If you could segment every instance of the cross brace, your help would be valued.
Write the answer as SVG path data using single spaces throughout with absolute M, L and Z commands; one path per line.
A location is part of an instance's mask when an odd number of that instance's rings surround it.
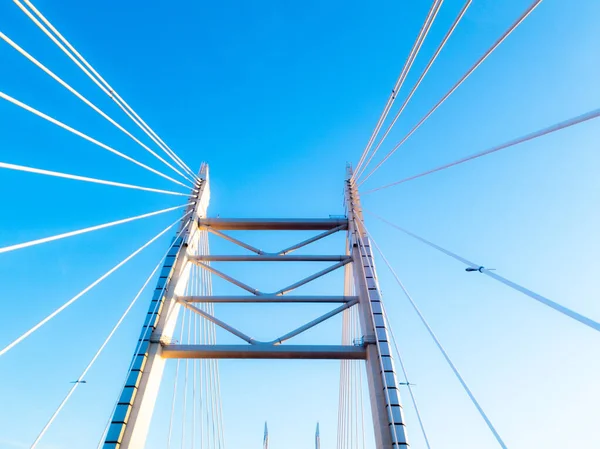
M 198 221 L 198 227 L 208 227 L 219 230 L 328 230 L 339 227 L 346 230 L 348 225 L 348 220 L 344 218 L 314 219 L 237 219 L 215 218 L 200 218 Z
M 329 273 L 353 261 L 352 257 L 342 257 L 341 261 L 314 274 L 307 277 L 276 292 L 270 293 L 262 292 L 230 276 L 199 260 L 198 257 L 189 257 L 189 261 L 233 284 L 257 296 L 266 295 L 270 296 L 283 295 Z M 289 256 L 281 256 L 284 257 L 291 257 Z
M 326 359 L 349 360 L 366 360 L 366 349 L 360 346 L 336 345 L 320 345 L 316 346 L 306 345 L 281 345 L 277 346 L 265 345 L 164 345 L 161 357 L 187 359 L 193 358 L 204 359 L 312 359 L 319 360 Z
M 342 255 L 280 255 L 263 254 L 259 255 L 202 255 L 189 257 L 193 261 L 212 262 L 337 262 L 352 259 L 348 256 Z
M 259 296 L 182 296 L 178 297 L 179 300 L 190 303 L 345 303 L 357 300 L 357 296 L 294 296 L 288 295 L 284 296 L 268 295 L 263 295 Z
M 176 298 L 177 301 L 185 307 L 215 324 L 252 345 L 277 345 L 298 335 L 325 321 L 343 311 L 357 304 L 358 298 L 344 304 L 335 309 L 330 311 L 311 321 L 288 333 L 271 341 L 258 341 L 205 311 L 194 306 L 187 302 L 181 300 L 181 298 Z

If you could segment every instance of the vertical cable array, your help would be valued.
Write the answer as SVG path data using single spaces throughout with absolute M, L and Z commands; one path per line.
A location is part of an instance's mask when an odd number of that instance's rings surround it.
M 204 385 L 205 393 L 205 427 L 204 432 L 207 436 L 207 448 L 221 449 L 224 444 L 220 389 L 218 362 L 214 359 L 202 359 L 201 362 L 205 375 Z M 200 344 L 212 345 L 216 344 L 216 325 L 201 316 L 202 333 Z M 200 268 L 201 279 L 199 295 L 204 296 L 208 296 L 212 295 L 212 277 L 210 272 Z M 199 255 L 209 255 L 208 235 L 206 230 L 199 231 Z M 202 310 L 214 316 L 214 303 L 200 303 L 199 306 Z
M 183 364 L 178 358 L 175 379 L 167 448 L 175 448 L 178 441 L 182 449 L 224 449 L 224 432 L 218 361 L 214 359 L 187 359 Z M 216 325 L 185 307 L 181 319 L 179 332 L 181 344 L 212 345 L 216 344 Z M 194 264 L 190 264 L 190 272 L 185 294 L 191 296 L 212 296 L 212 278 L 210 272 Z M 206 230 L 197 230 L 191 238 L 188 250 L 192 256 L 209 254 L 208 234 Z M 198 303 L 198 308 L 207 313 L 214 315 L 214 303 Z M 180 421 L 177 425 L 175 414 Z M 176 399 L 181 393 L 182 399 Z
M 362 392 L 362 365 L 360 360 L 342 360 L 340 367 L 340 384 L 338 418 L 337 449 L 365 449 L 364 414 Z M 342 345 L 352 345 L 361 335 L 360 326 L 357 307 L 352 307 L 343 311 L 342 320 Z M 353 296 L 355 292 L 352 280 L 352 269 L 350 263 L 345 266 L 344 287 L 344 295 Z

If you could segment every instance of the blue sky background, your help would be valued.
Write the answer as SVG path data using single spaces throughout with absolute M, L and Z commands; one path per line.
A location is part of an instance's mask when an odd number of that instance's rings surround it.
M 430 2 L 233 2 L 46 1 L 35 4 L 157 132 L 195 169 L 203 160 L 211 164 L 211 216 L 323 216 L 342 213 L 342 185 L 346 164 L 358 159 L 425 16 Z M 364 197 L 364 206 L 502 275 L 598 320 L 600 315 L 597 253 L 600 249 L 598 122 L 588 123 L 422 179 Z M 597 447 L 598 400 L 598 335 L 486 277 L 465 273 L 463 266 L 369 217 L 367 223 L 510 448 Z M 375 187 L 444 163 L 598 107 L 600 102 L 599 3 L 593 0 L 562 2 L 546 0 L 365 186 Z M 0 448 L 27 448 L 170 243 L 167 235 L 22 344 L 0 359 Z M 271 448 L 311 448 L 316 420 L 321 422 L 322 447 L 335 447 L 339 363 L 284 363 L 226 362 L 221 365 L 226 440 L 229 447 L 261 447 L 263 421 L 269 420 Z M 3 313 L 0 346 L 6 345 L 178 217 L 176 212 L 96 233 L 0 255 Z M 2 170 L 0 174 L 0 242 L 3 246 L 180 204 L 182 198 L 92 185 Z M 394 332 L 402 348 L 433 447 L 473 449 L 497 447 L 381 262 L 378 269 Z M 3 101 L 0 105 L 0 161 L 164 188 L 175 186 Z M 116 398 L 150 295 L 149 289 L 39 448 L 95 447 Z M 531 2 L 523 0 L 475 1 L 388 140 L 386 151 L 408 131 Z M 159 169 L 158 162 L 4 43 L 0 47 L 0 90 L 43 111 Z M 0 29 L 133 132 L 127 118 L 10 1 L 0 4 Z M 318 309 L 275 309 L 270 329 L 257 320 L 263 310 L 222 309 L 221 314 L 257 337 L 271 338 L 322 312 Z M 462 1 L 446 0 L 406 84 L 409 89 L 462 5 Z M 298 339 L 302 341 L 339 340 L 339 320 Z M 410 435 L 414 448 L 424 448 L 412 411 L 405 396 Z M 148 448 L 165 448 L 165 425 L 159 425 Z M 156 420 L 166 419 L 169 388 L 163 388 Z M 331 276 L 312 288 L 341 289 L 341 277 Z M 335 252 L 342 242 L 333 238 L 314 249 Z M 277 288 L 279 278 L 256 279 L 257 286 Z M 255 278 L 252 270 L 238 273 L 246 281 Z M 265 248 L 282 242 L 256 239 Z M 301 268 L 280 276 L 301 274 Z

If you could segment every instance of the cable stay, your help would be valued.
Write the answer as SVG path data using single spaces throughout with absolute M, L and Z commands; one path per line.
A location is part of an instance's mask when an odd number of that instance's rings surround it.
M 360 178 L 387 137 L 410 101 L 418 88 L 449 39 L 472 3 L 472 0 L 467 0 L 451 26 L 426 66 L 410 92 L 381 138 L 368 159 L 359 172 L 357 172 L 355 179 Z
M 12 0 L 34 23 L 43 32 L 105 93 L 125 112 L 127 116 L 165 152 L 175 162 L 195 179 L 198 177 L 164 142 L 118 94 L 108 83 L 49 21 L 29 0 L 23 0 L 31 10 L 27 9 L 19 0 Z M 31 11 L 45 23 L 43 25 L 31 12 Z M 52 34 L 48 29 L 52 30 Z
M 183 231 L 183 228 L 160 259 L 158 263 L 147 278 L 129 305 L 121 316 L 88 364 L 79 376 L 76 381 L 72 382 L 74 384 L 40 432 L 35 440 L 29 449 L 35 449 L 38 444 L 57 417 L 77 388 L 79 384 L 86 383 L 84 379 L 116 332 L 119 328 L 133 307 L 137 302 L 139 298 L 161 266 L 163 261 L 173 246 L 174 243 Z
M 600 331 L 600 323 L 589 318 L 526 288 L 507 279 L 495 273 L 493 269 L 488 269 L 480 265 L 474 263 L 419 236 L 386 220 L 370 211 L 364 210 L 389 225 L 406 234 L 470 267 L 474 271 L 482 273 L 524 294 L 549 307 L 597 331 Z
M 485 412 L 480 405 L 446 351 L 419 309 L 415 302 L 399 278 L 380 248 L 363 223 L 359 221 L 360 225 L 375 247 L 386 265 L 412 306 L 451 369 L 462 386 L 466 393 L 493 435 L 498 443 L 503 449 L 507 449 L 507 447 Z
M 125 188 L 178 196 L 189 196 L 189 194 L 178 192 L 135 185 L 124 183 L 76 175 L 31 167 L 8 163 L 0 162 L 0 168 L 30 173 L 38 174 L 55 177 L 99 184 Z
M 415 41 L 407 59 L 398 78 L 369 140 L 361 156 L 353 174 L 351 179 L 355 179 L 380 130 L 384 123 L 402 86 L 431 27 L 444 0 L 434 0 L 430 9 Z
M 599 108 L 567 120 L 557 123 L 509 141 L 480 152 L 475 153 L 447 164 L 442 165 L 413 176 L 363 192 L 363 194 L 368 194 L 397 185 L 458 165 L 490 154 L 537 138 L 572 126 L 600 117 L 600 108 Z
M 492 45 L 475 63 L 433 107 L 405 136 L 399 143 L 394 146 L 378 164 L 362 179 L 358 185 L 360 186 L 374 174 L 414 133 L 462 84 L 495 50 L 534 10 L 543 0 L 535 0 L 521 15 L 502 35 L 499 39 L 495 41 Z
M 71 305 L 105 279 L 120 268 L 177 224 L 183 220 L 180 218 L 171 224 L 124 259 L 85 288 L 57 309 L 20 336 L 5 347 L 0 352 L 1 357 L 36 331 Z M 184 219 L 191 211 L 182 218 Z
M 0 98 L 4 99 L 17 106 L 40 117 L 98 146 L 143 168 L 175 183 L 186 188 L 191 188 L 191 186 L 185 184 L 159 171 L 148 166 L 125 154 L 89 136 L 44 113 L 0 91 Z
M 195 181 L 183 173 L 134 136 L 99 108 L 53 72 L 41 63 L 21 47 L 9 38 L 4 33 L 0 32 L 0 38 L 10 45 L 14 49 L 43 71 L 92 109 L 138 144 L 147 151 L 178 174 L 187 180 L 193 183 Z
M 156 211 L 123 219 L 101 224 L 51 236 L 33 240 L 0 248 L 0 254 L 37 245 L 46 243 L 83 234 L 119 225 L 173 211 L 179 209 L 187 207 L 190 203 Z

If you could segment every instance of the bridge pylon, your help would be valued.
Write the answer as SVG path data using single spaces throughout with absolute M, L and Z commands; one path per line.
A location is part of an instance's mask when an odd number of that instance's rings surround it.
M 105 439 L 104 449 L 143 449 L 147 435 L 166 360 L 170 358 L 187 359 L 312 359 L 365 360 L 368 386 L 377 449 L 396 449 L 408 447 L 398 385 L 381 302 L 381 296 L 368 236 L 362 226 L 360 199 L 349 168 L 345 186 L 346 216 L 312 219 L 245 219 L 207 218 L 207 211 L 210 195 L 208 166 L 203 164 L 180 230 L 167 256 L 144 324 L 127 378 Z M 217 303 L 330 303 L 336 305 L 331 311 L 271 341 L 258 341 L 220 319 L 209 308 L 196 306 Z M 211 262 L 291 262 L 330 262 L 328 267 L 274 292 L 263 292 L 232 277 L 213 266 Z M 344 339 L 341 345 L 292 345 L 287 341 L 338 314 L 346 315 L 353 307 L 359 317 L 361 337 L 350 341 Z M 183 344 L 172 339 L 181 306 L 243 340 L 243 344 Z M 266 252 L 231 236 L 228 231 L 316 231 L 317 235 L 275 252 Z M 202 295 L 186 294 L 193 264 L 212 276 L 218 276 L 244 290 L 248 294 L 220 296 L 209 293 Z M 340 296 L 320 295 L 294 295 L 294 290 L 340 268 L 345 268 L 345 290 Z M 335 255 L 298 255 L 293 252 L 338 232 L 346 232 L 346 245 Z M 201 249 L 200 236 L 208 232 L 248 250 L 248 255 L 212 255 Z M 317 429 L 316 444 L 321 444 Z

